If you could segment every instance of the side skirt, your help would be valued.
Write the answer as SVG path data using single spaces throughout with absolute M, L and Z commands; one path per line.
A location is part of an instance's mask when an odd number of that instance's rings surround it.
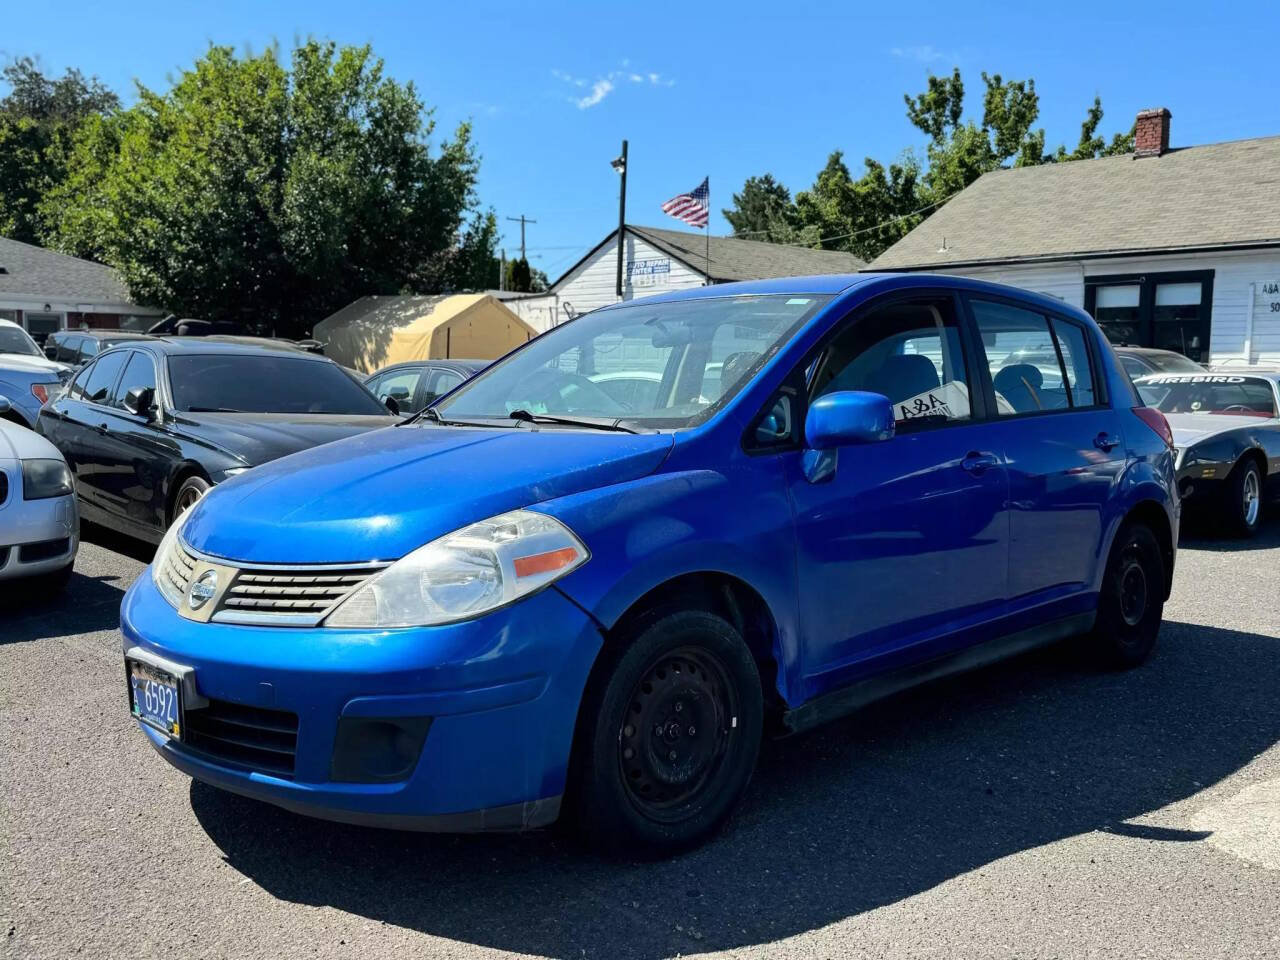
M 827 693 L 783 714 L 782 722 L 785 735 L 804 731 L 853 712 L 867 705 L 907 689 L 950 675 L 976 669 L 1032 649 L 1088 632 L 1093 626 L 1097 613 L 1092 611 L 1067 617 L 991 639 L 935 659 L 897 669 L 859 681 L 847 687 Z

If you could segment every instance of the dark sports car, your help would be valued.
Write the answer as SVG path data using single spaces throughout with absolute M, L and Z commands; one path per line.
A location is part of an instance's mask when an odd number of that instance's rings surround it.
M 59 448 L 74 473 L 83 518 L 156 543 L 173 519 L 194 504 L 212 485 L 280 456 L 399 422 L 361 384 L 328 359 L 287 346 L 179 337 L 141 340 L 109 348 L 78 372 L 67 389 L 41 409 L 35 428 Z
M 1145 403 L 1163 412 L 1171 427 L 1176 448 L 1179 488 L 1188 510 L 1219 508 L 1230 531 L 1247 537 L 1258 531 L 1265 502 L 1280 494 L 1280 372 L 1251 370 L 1247 373 L 1162 374 L 1138 378 L 1136 384 Z

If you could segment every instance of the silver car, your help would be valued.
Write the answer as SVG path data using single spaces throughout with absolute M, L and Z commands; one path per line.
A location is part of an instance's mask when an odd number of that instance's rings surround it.
M 79 544 L 79 518 L 71 475 L 61 454 L 51 443 L 32 431 L 2 418 L 12 408 L 7 398 L 0 396 L 0 582 L 22 577 L 38 577 L 38 587 L 53 591 L 63 587 L 69 578 Z

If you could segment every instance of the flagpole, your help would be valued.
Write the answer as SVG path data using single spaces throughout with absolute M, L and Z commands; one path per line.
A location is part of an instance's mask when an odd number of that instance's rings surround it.
M 710 195 L 709 174 L 707 180 L 707 195 L 708 217 L 706 228 L 706 235 L 705 239 L 706 245 L 705 251 L 706 267 L 706 285 L 710 286 L 712 282 L 710 272 L 710 221 L 711 217 L 710 212 L 711 207 L 710 200 Z

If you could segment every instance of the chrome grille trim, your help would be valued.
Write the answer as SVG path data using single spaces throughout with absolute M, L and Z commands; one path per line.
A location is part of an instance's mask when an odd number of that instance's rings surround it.
M 275 564 L 243 563 L 205 555 L 191 549 L 179 538 L 173 559 L 164 572 L 179 590 L 185 593 L 196 564 L 202 561 L 236 569 L 231 581 L 222 593 L 210 619 L 214 622 L 248 625 L 306 627 L 318 625 L 333 609 L 373 576 L 391 565 L 390 560 L 340 564 Z

